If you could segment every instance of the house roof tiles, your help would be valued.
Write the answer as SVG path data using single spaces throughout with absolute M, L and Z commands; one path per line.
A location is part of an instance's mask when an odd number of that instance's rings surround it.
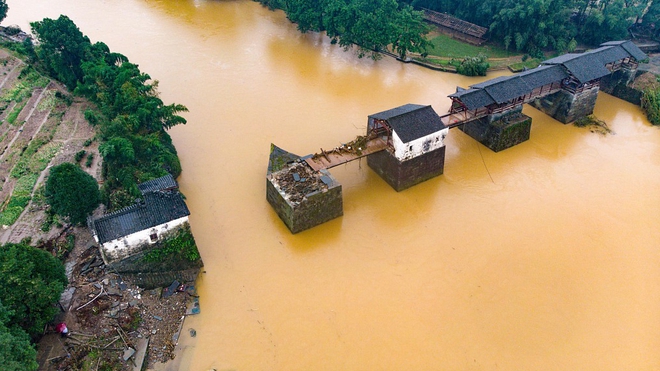
M 171 174 L 166 174 L 168 175 L 155 179 L 151 180 L 138 184 L 138 188 L 142 194 L 155 191 L 175 189 L 179 187 Z
M 405 144 L 416 139 L 426 136 L 444 129 L 445 127 L 438 114 L 428 105 L 407 104 L 402 106 L 378 113 L 370 115 L 368 119 L 375 119 L 384 120 L 388 122 L 392 129 Z
M 91 220 L 89 225 L 95 232 L 100 244 L 116 239 L 190 215 L 190 212 L 182 196 L 178 191 L 178 186 L 172 176 L 170 175 L 137 185 L 143 195 L 143 200 L 133 205 Z

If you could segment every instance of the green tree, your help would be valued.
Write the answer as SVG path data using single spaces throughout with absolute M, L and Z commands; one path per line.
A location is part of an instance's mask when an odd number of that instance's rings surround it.
M 11 313 L 8 315 L 10 327 L 18 327 L 24 329 L 31 337 L 41 334 L 45 326 L 59 310 L 54 304 L 58 301 L 67 281 L 62 263 L 47 252 L 28 245 L 20 244 L 7 244 L 0 248 L 0 300 Z
M 1 22 L 6 18 L 9 8 L 6 2 L 6 0 L 0 0 L 0 22 Z
M 67 16 L 62 15 L 56 20 L 47 18 L 39 22 L 33 22 L 30 24 L 33 32 L 40 43 L 36 51 L 37 56 L 49 73 L 63 83 L 72 90 L 77 86 L 78 82 L 82 80 L 83 74 L 81 66 L 83 62 L 87 59 L 90 52 L 91 45 L 90 41 Z
M 77 166 L 71 163 L 64 163 L 51 168 L 45 189 L 45 196 L 52 210 L 57 214 L 64 217 L 68 217 L 71 224 L 82 224 L 86 221 L 86 217 L 100 204 L 100 195 L 98 186 L 96 180 Z
M 36 351 L 30 342 L 29 337 L 25 331 L 17 327 L 9 328 L 10 317 L 14 314 L 2 305 L 0 300 L 0 368 L 4 371 L 34 371 L 38 369 L 38 364 L 36 360 Z

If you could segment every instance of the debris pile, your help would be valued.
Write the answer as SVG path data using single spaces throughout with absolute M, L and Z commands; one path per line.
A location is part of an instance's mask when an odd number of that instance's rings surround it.
M 593 115 L 588 115 L 590 116 L 583 117 L 579 119 L 574 122 L 574 126 L 579 127 L 586 127 L 593 133 L 597 133 L 603 135 L 612 134 L 614 133 L 609 127 L 606 122 L 599 119 Z
M 290 165 L 278 172 L 273 174 L 273 183 L 280 193 L 292 204 L 298 204 L 304 200 L 307 195 L 317 192 L 327 192 L 328 185 L 332 184 L 332 180 L 321 172 L 313 170 L 306 162 L 301 161 L 292 163 Z
M 359 135 L 355 139 L 350 142 L 346 143 L 327 151 L 321 148 L 321 153 L 314 154 L 313 158 L 325 157 L 329 161 L 327 157 L 328 154 L 336 153 L 339 154 L 347 153 L 356 154 L 357 156 L 361 156 L 363 151 L 367 148 L 367 144 L 369 140 L 374 138 L 367 138 L 369 137 Z
M 48 358 L 48 369 L 55 370 L 85 369 L 86 365 L 93 364 L 92 370 L 99 365 L 106 367 L 97 369 L 128 370 L 141 369 L 144 361 L 150 366 L 158 362 L 166 362 L 174 357 L 173 353 L 186 315 L 199 313 L 199 303 L 193 285 L 183 284 L 176 281 L 166 289 L 145 290 L 124 280 L 109 267 L 104 265 L 97 248 L 93 246 L 84 251 L 72 270 L 70 286 L 60 303 L 64 311 L 55 322 L 65 322 L 71 332 L 60 340 L 64 348 L 66 355 Z M 47 332 L 56 332 L 53 326 Z

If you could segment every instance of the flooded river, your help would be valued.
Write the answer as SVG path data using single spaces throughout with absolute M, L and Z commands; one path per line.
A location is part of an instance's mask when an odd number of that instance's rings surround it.
M 270 142 L 302 155 L 338 145 L 364 132 L 368 115 L 407 103 L 430 104 L 440 113 L 446 112 L 456 85 L 465 86 L 481 81 L 405 65 L 388 58 L 375 62 L 342 51 L 320 35 L 300 35 L 281 12 L 272 12 L 251 1 L 163 0 L 9 0 L 8 23 L 27 27 L 27 22 L 67 14 L 93 42 L 101 40 L 159 80 L 162 100 L 186 105 L 188 124 L 171 130 L 185 170 L 179 180 L 192 213 L 191 223 L 206 266 L 199 282 L 202 314 L 186 321 L 182 343 L 190 346 L 178 361 L 180 370 L 660 370 L 660 131 L 650 126 L 638 108 L 601 92 L 595 112 L 616 134 L 604 136 L 557 122 L 528 106 L 524 112 L 533 118 L 530 141 L 496 154 L 456 129 L 449 132 L 444 175 L 397 194 L 361 161 L 331 171 L 344 187 L 344 217 L 292 236 L 265 200 L 265 176 Z M 197 338 L 190 339 L 188 328 L 196 328 Z

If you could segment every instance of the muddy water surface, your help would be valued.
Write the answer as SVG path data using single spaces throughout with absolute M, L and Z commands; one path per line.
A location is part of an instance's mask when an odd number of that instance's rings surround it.
M 179 362 L 182 370 L 660 370 L 660 130 L 650 127 L 638 108 L 601 92 L 595 113 L 616 132 L 605 137 L 555 121 L 527 106 L 524 112 L 534 118 L 530 141 L 496 154 L 455 129 L 448 135 L 445 174 L 398 194 L 361 162 L 332 169 L 344 188 L 344 217 L 292 236 L 265 200 L 265 173 L 270 142 L 301 155 L 336 146 L 364 132 L 367 115 L 407 103 L 430 104 L 441 114 L 449 108 L 448 93 L 481 80 L 439 73 L 385 59 L 374 63 L 344 52 L 319 35 L 300 35 L 281 12 L 272 12 L 251 1 L 159 0 L 9 0 L 9 23 L 27 27 L 27 22 L 66 13 L 94 41 L 102 40 L 158 79 L 163 100 L 187 105 L 189 123 L 171 132 L 183 163 L 182 188 L 192 212 L 191 221 L 206 267 L 199 283 L 202 314 L 185 323 L 197 331 L 196 341 Z

